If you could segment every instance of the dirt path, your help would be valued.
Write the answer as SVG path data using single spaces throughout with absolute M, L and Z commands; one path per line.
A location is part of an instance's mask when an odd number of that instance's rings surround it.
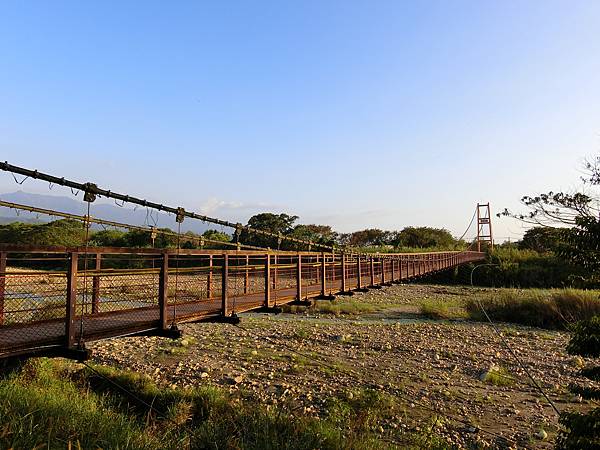
M 419 431 L 430 425 L 436 410 L 443 419 L 437 422 L 436 431 L 448 441 L 464 448 L 475 444 L 503 448 L 516 447 L 551 448 L 557 428 L 557 419 L 554 412 L 510 356 L 487 324 L 465 321 L 428 321 L 419 315 L 421 302 L 433 299 L 455 302 L 474 293 L 470 288 L 409 285 L 391 287 L 337 300 L 343 304 L 363 305 L 347 315 L 337 316 L 314 311 L 276 316 L 256 313 L 243 315 L 241 326 L 205 323 L 183 325 L 184 338 L 178 341 L 155 337 L 134 337 L 103 341 L 92 344 L 96 361 L 146 373 L 159 383 L 188 387 L 209 383 L 225 387 L 235 393 L 274 407 L 286 407 L 316 416 L 324 414 L 328 400 L 334 397 L 345 398 L 363 389 L 375 389 L 400 405 L 395 414 L 379 424 L 378 433 L 393 440 L 405 430 Z M 566 333 L 503 324 L 502 329 L 508 341 L 560 409 L 586 407 L 585 403 L 568 393 L 566 387 L 571 381 L 586 382 L 576 374 L 582 360 L 567 355 L 564 350 L 568 337 Z M 481 375 L 492 367 L 502 368 L 509 378 L 499 378 L 493 383 L 481 380 Z M 489 289 L 478 294 L 495 295 Z M 549 435 L 540 440 L 542 430 Z M 484 431 L 503 436 L 507 441 Z

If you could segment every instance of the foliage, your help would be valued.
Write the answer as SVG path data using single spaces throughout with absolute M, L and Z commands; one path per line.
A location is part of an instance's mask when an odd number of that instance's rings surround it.
M 597 276 L 597 272 L 600 271 L 600 221 L 594 217 L 581 217 L 576 219 L 576 226 L 564 233 L 564 243 L 559 248 L 559 254 L 563 257 L 569 260 L 574 264 L 584 268 L 589 274 Z
M 576 224 L 579 218 L 595 218 L 599 216 L 598 201 L 600 197 L 594 190 L 600 183 L 600 154 L 584 163 L 582 181 L 585 189 L 570 193 L 552 191 L 536 195 L 522 197 L 521 202 L 528 211 L 520 213 L 513 213 L 506 209 L 498 215 L 502 215 L 515 218 L 530 224 L 546 226 L 554 226 L 558 224 L 571 226 Z
M 510 322 L 550 329 L 569 329 L 576 321 L 588 319 L 596 314 L 600 314 L 600 296 L 598 291 L 590 291 L 570 289 L 542 290 L 532 289 L 530 290 L 505 290 L 491 297 L 481 298 L 474 297 L 467 299 L 465 307 L 471 318 L 478 320 L 487 320 L 480 308 L 480 302 L 494 321 Z
M 5 225 L 0 225 L 0 242 L 4 242 L 16 244 L 45 245 L 67 246 L 72 247 L 81 246 L 85 238 L 85 229 L 81 222 L 68 219 L 63 219 L 47 223 L 39 224 L 28 224 L 16 222 Z
M 294 227 L 289 236 L 299 239 L 319 244 L 332 246 L 336 243 L 338 236 L 336 232 L 332 230 L 331 226 L 310 224 L 306 225 L 300 224 Z
M 560 241 L 561 241 L 564 229 L 558 228 L 537 226 L 527 230 L 518 245 L 519 249 L 531 250 L 542 253 L 552 252 L 556 250 Z
M 390 245 L 390 241 L 392 237 L 392 232 L 386 231 L 379 229 L 366 229 L 340 236 L 343 244 L 353 247 L 379 246 L 384 245 Z
M 417 248 L 439 247 L 452 248 L 452 246 L 456 244 L 456 240 L 452 236 L 448 230 L 429 227 L 406 227 L 395 235 L 393 239 L 390 243 L 396 247 L 403 246 Z
M 0 381 L 0 427 L 3 431 L 0 435 L 0 448 L 38 448 L 42 447 L 51 449 L 68 448 L 120 448 L 153 449 L 160 448 L 160 440 L 144 432 L 141 424 L 111 408 L 107 399 L 102 396 L 82 395 L 79 389 L 63 375 L 64 371 L 48 360 L 31 360 L 20 373 Z
M 559 434 L 556 447 L 561 450 L 580 449 L 595 449 L 600 448 L 600 406 L 587 413 L 567 412 L 561 414 L 560 423 L 564 428 Z M 600 356 L 600 314 L 587 320 L 582 321 L 575 326 L 567 348 L 568 353 L 584 356 L 596 357 Z M 600 398 L 600 389 L 593 387 L 580 388 L 577 386 L 571 390 L 580 394 L 585 398 L 594 399 Z M 581 374 L 597 381 L 600 370 L 599 366 L 584 369 Z
M 492 367 L 488 370 L 482 375 L 481 380 L 487 383 L 498 386 L 509 386 L 515 383 L 515 378 L 510 374 L 506 368 L 496 366 Z
M 440 299 L 426 299 L 420 306 L 420 313 L 431 319 L 437 320 L 441 320 L 465 318 L 467 314 L 464 309 L 464 303 L 458 300 L 453 301 L 448 299 L 438 300 Z
M 460 246 L 464 248 L 464 242 L 460 242 L 453 238 L 447 230 L 429 227 L 407 227 L 399 231 L 389 231 L 378 229 L 367 229 L 338 235 L 338 244 L 365 249 L 370 249 L 374 251 L 387 252 L 409 251 L 429 249 L 433 249 L 441 251 L 446 250 L 452 250 Z
M 509 246 L 496 246 L 493 251 L 488 251 L 484 265 L 480 262 L 462 265 L 451 271 L 446 271 L 429 278 L 439 283 L 470 284 L 472 275 L 473 284 L 477 286 L 518 288 L 550 288 L 573 287 L 587 287 L 584 270 L 575 266 L 564 259 L 552 253 L 539 253 L 533 250 L 524 250 Z M 475 271 L 472 270 L 479 265 Z
M 572 354 L 576 354 L 581 356 L 596 357 L 600 357 L 600 311 L 598 311 L 596 316 L 589 319 L 577 323 L 574 329 L 569 343 L 567 347 L 567 351 Z
M 292 232 L 294 223 L 299 217 L 283 213 L 279 214 L 271 213 L 261 213 L 251 217 L 248 221 L 248 226 L 255 229 L 283 235 L 288 235 Z M 246 244 L 263 247 L 278 248 L 278 239 L 274 237 L 264 236 L 244 230 L 240 232 L 240 241 Z
M 280 405 L 276 411 L 251 401 L 233 397 L 218 388 L 204 387 L 182 390 L 157 387 L 147 376 L 96 365 L 93 372 L 70 363 L 62 363 L 56 360 L 30 359 L 20 371 L 0 380 L 0 448 L 100 448 L 157 450 L 186 448 L 193 449 L 314 449 L 372 449 L 389 447 L 386 443 L 376 438 L 372 431 L 381 417 L 392 417 L 394 405 L 390 399 L 374 391 L 356 392 L 355 398 L 332 403 L 325 418 L 318 420 L 294 412 L 294 405 Z M 118 383 L 135 396 L 127 395 L 113 383 Z M 161 414 L 149 409 L 145 403 L 153 405 Z M 419 437 L 406 435 L 412 442 Z

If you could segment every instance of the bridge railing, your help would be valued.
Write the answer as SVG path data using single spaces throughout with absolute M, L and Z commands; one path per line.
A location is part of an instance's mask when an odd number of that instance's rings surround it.
M 306 252 L 166 249 L 33 247 L 0 244 L 0 357 L 47 346 L 75 347 L 83 341 L 155 329 L 166 329 L 173 323 L 234 314 L 261 307 L 272 307 L 295 301 L 328 296 L 347 291 L 412 279 L 484 258 L 484 254 L 476 252 L 453 252 L 371 255 Z

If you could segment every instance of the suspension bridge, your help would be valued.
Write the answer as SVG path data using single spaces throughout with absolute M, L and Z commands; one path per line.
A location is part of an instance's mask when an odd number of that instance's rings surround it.
M 0 201 L 2 207 L 79 220 L 84 224 L 86 237 L 81 247 L 37 246 L 0 243 L 0 358 L 41 354 L 53 354 L 84 359 L 87 355 L 84 343 L 105 338 L 144 333 L 177 335 L 177 323 L 210 320 L 237 323 L 239 313 L 252 310 L 279 311 L 281 306 L 289 303 L 308 304 L 315 299 L 333 299 L 338 295 L 351 295 L 355 292 L 417 279 L 468 263 L 483 260 L 482 242 L 492 243 L 489 205 L 477 205 L 477 251 L 469 250 L 419 253 L 370 254 L 351 248 L 312 242 L 233 223 L 98 188 L 95 184 L 78 182 L 11 165 L 0 162 L 0 170 L 83 191 L 88 213 L 83 216 Z M 176 232 L 107 221 L 90 216 L 90 206 L 100 196 L 175 214 L 178 226 L 186 217 L 233 228 L 235 241 L 230 243 L 218 243 L 231 249 L 185 249 L 180 245 L 182 237 L 180 226 Z M 121 228 L 142 230 L 152 234 L 162 233 L 174 235 L 178 242 L 174 249 L 98 247 L 89 245 L 89 229 L 93 223 Z M 276 241 L 278 249 L 261 248 L 239 242 L 242 231 L 270 237 Z M 201 248 L 210 239 L 186 236 L 185 239 L 199 239 Z M 279 250 L 284 241 L 298 250 Z

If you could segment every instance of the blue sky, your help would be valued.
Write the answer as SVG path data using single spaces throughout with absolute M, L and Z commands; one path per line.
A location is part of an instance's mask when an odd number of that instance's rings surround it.
M 398 229 L 408 225 L 433 225 L 462 234 L 478 201 L 490 201 L 495 209 L 516 208 L 521 195 L 551 189 L 576 187 L 581 159 L 600 152 L 600 1 L 449 1 L 153 2 L 6 1 L 0 3 L 0 159 L 37 169 L 216 216 L 245 222 L 251 214 L 265 210 L 298 214 L 304 223 L 329 223 L 342 232 L 368 227 Z M 516 237 L 524 231 L 519 224 L 502 218 L 494 225 L 498 237 Z M 10 176 L 0 174 L 0 193 L 17 190 Z M 31 192 L 49 192 L 46 185 L 28 181 L 21 188 Z

